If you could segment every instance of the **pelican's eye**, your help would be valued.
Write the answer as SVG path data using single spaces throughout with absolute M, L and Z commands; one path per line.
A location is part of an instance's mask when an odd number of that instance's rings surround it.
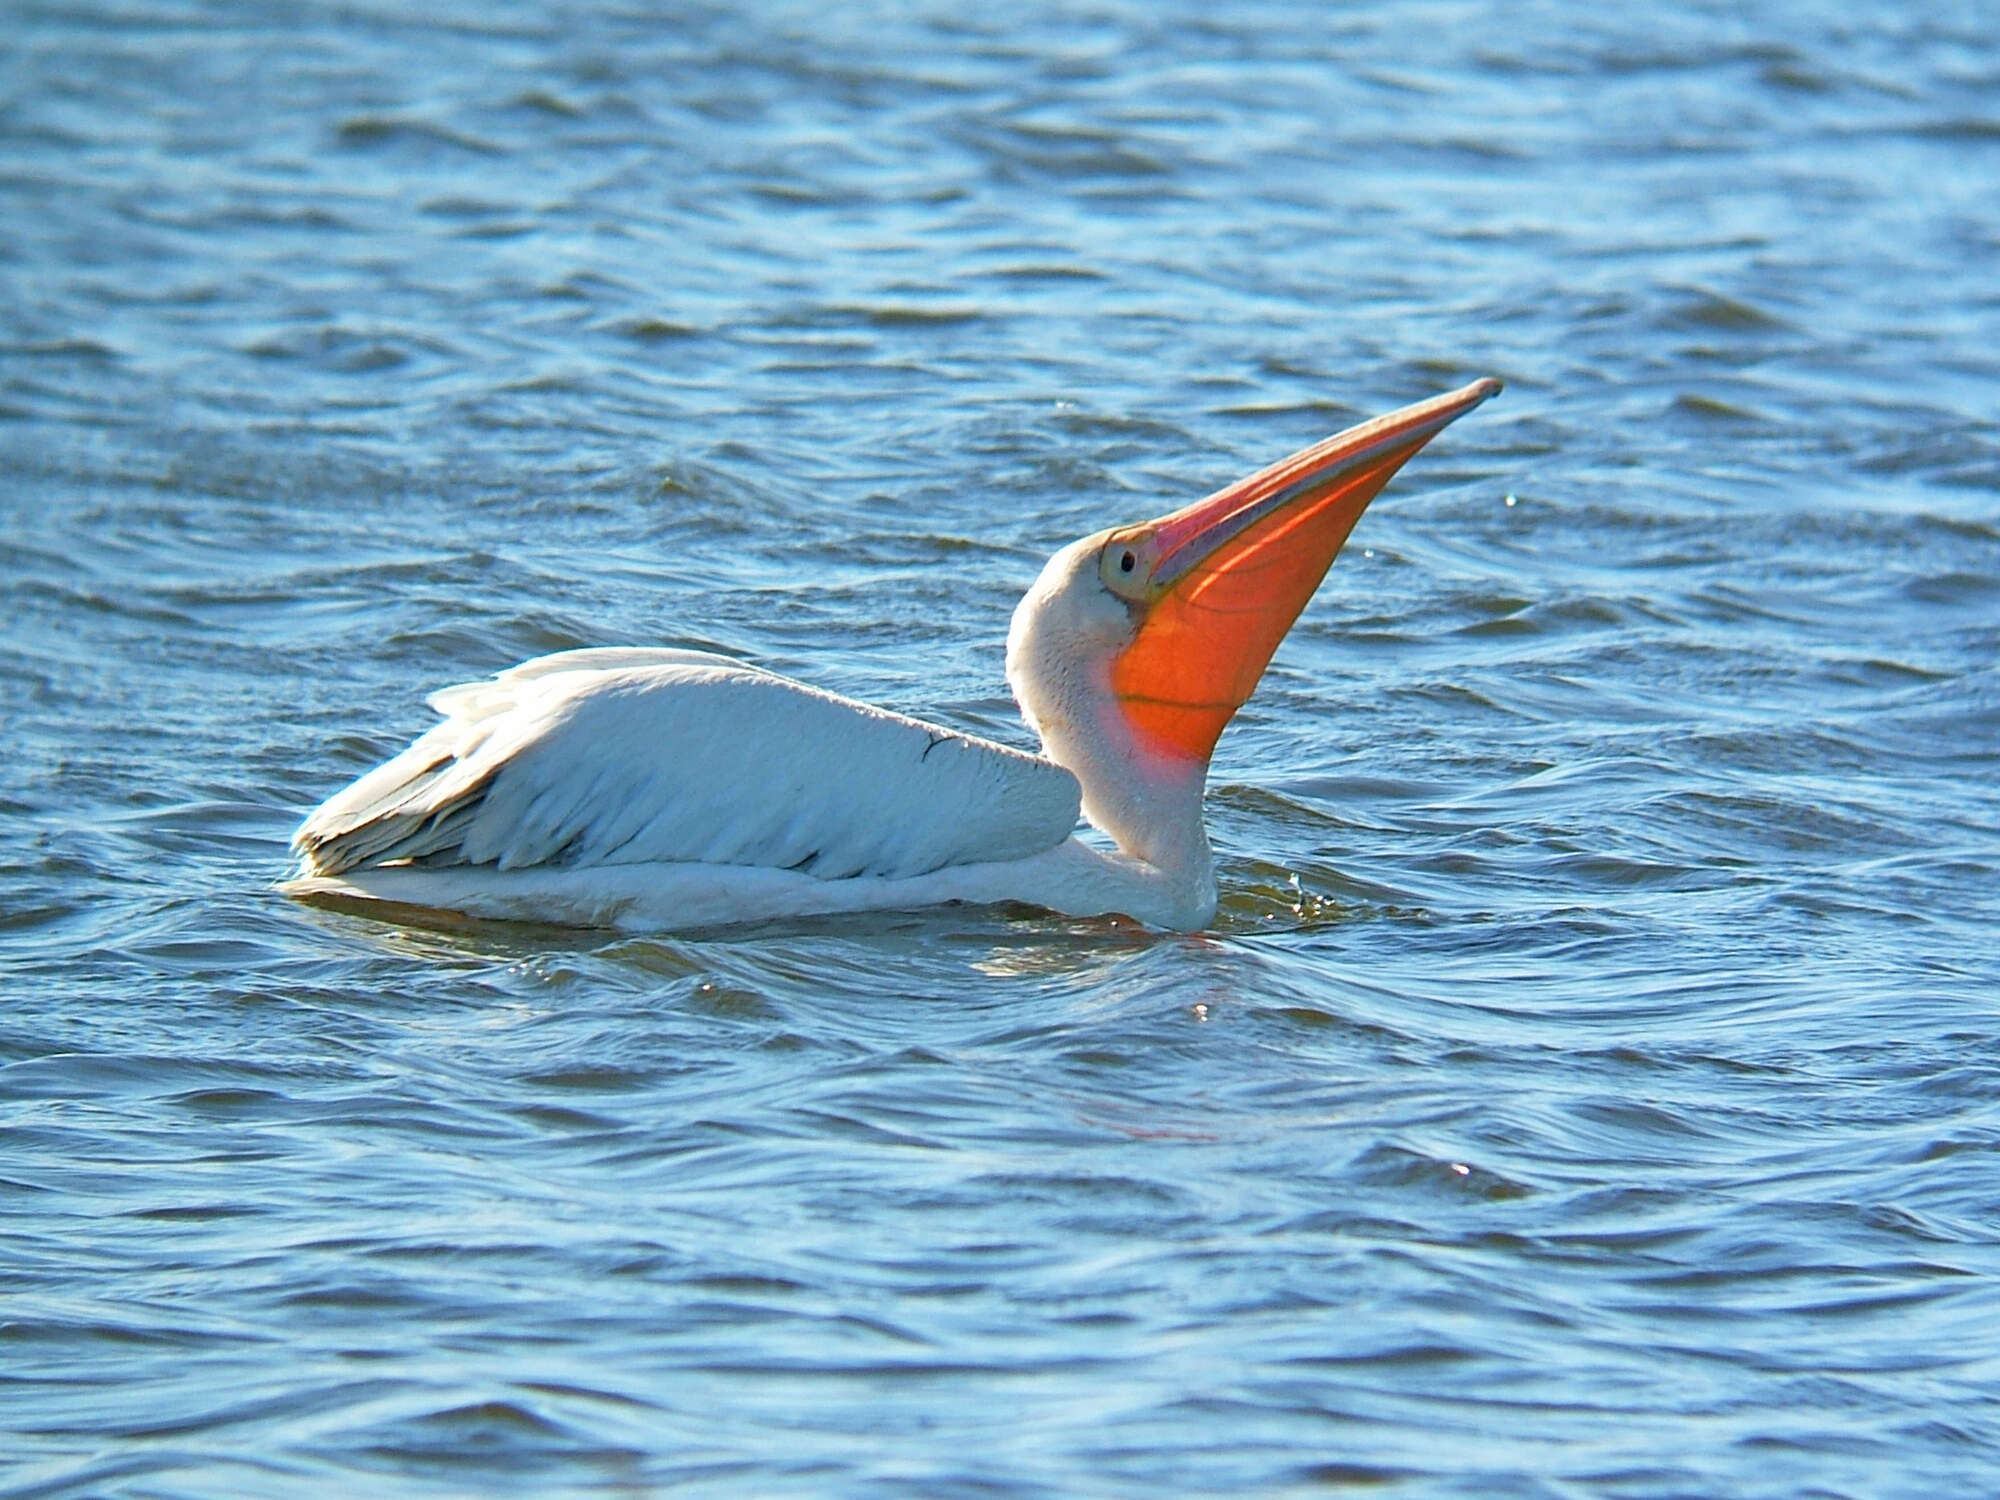
M 1123 599 L 1134 602 L 1143 601 L 1153 596 L 1152 579 L 1154 561 L 1151 535 L 1139 527 L 1112 535 L 1105 543 L 1100 556 L 1100 576 L 1106 588 Z

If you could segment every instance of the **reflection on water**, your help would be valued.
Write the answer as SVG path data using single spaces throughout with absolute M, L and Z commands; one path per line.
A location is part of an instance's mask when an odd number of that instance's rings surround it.
M 188 11 L 146 5 L 21 11 L 0 74 L 0 465 L 5 465 L 0 1082 L 0 1486 L 20 1495 L 575 1492 L 1034 1494 L 1375 1486 L 1419 1495 L 1976 1494 L 1993 1489 L 1996 803 L 2000 444 L 1994 421 L 1994 38 L 1967 18 L 1810 4 L 1670 13 L 1149 9 L 997 16 L 796 9 Z M 999 671 L 1007 612 L 1054 545 L 1187 499 L 1359 417 L 1489 373 L 1510 386 L 1378 503 L 1217 755 L 1210 808 L 1225 888 L 1215 933 L 1186 939 L 1015 909 L 904 914 L 648 939 L 469 924 L 383 925 L 275 895 L 299 814 L 423 725 L 422 693 L 544 651 L 628 640 L 716 649 L 1020 744 Z

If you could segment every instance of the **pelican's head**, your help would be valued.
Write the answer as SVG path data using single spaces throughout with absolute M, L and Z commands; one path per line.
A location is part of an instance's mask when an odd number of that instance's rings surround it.
M 1209 757 L 1226 723 L 1249 697 L 1278 645 L 1319 584 L 1363 510 L 1397 470 L 1445 426 L 1500 391 L 1498 380 L 1485 379 L 1346 430 L 1158 520 L 1097 533 L 1058 551 L 1014 613 L 1007 649 L 1008 681 L 1048 755 L 1079 775 L 1087 815 L 1130 852 L 1152 860 L 1148 845 L 1169 822 L 1163 800 L 1184 803 L 1192 786 L 1196 820 Z

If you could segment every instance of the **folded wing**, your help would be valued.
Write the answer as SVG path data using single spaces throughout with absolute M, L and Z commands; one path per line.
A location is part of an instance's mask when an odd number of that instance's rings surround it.
M 1023 858 L 1063 842 L 1077 823 L 1079 787 L 1070 772 L 1044 759 L 847 699 L 723 657 L 688 651 L 616 648 L 565 652 L 532 660 L 486 681 L 447 688 L 430 699 L 445 721 L 322 805 L 296 833 L 293 844 L 311 874 L 326 875 L 387 863 L 529 867 L 691 862 L 798 869 L 822 878 L 915 876 L 947 865 Z

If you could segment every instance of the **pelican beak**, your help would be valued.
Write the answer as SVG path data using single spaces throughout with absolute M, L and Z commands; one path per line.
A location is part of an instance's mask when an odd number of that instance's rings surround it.
M 1112 664 L 1112 687 L 1136 733 L 1160 752 L 1206 761 L 1225 724 L 1253 691 L 1274 651 L 1322 580 L 1361 513 L 1399 468 L 1444 427 L 1501 391 L 1501 382 L 1490 377 L 1350 428 L 1158 520 L 1111 533 L 1101 553 L 1100 570 L 1105 585 L 1133 606 L 1140 620 L 1135 637 Z

